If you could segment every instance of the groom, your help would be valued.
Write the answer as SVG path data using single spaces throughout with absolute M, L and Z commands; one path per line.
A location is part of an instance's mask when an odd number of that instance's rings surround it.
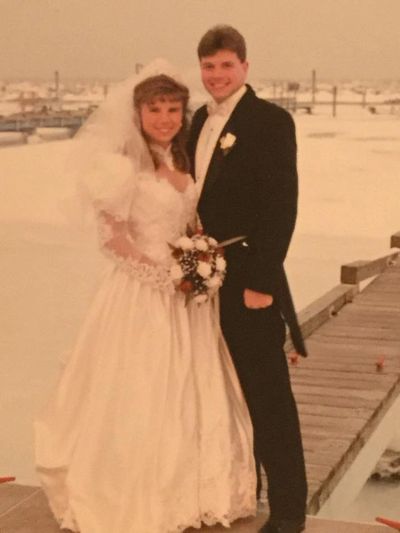
M 201 190 L 198 210 L 205 232 L 221 241 L 236 236 L 246 236 L 246 240 L 226 247 L 227 275 L 220 293 L 222 328 L 238 373 L 249 408 L 254 428 L 256 457 L 267 473 L 270 519 L 261 531 L 269 533 L 298 533 L 304 530 L 307 488 L 302 445 L 297 410 L 291 389 L 286 358 L 283 348 L 285 337 L 284 317 L 290 328 L 296 350 L 306 356 L 283 268 L 283 263 L 295 224 L 297 199 L 296 141 L 293 121 L 286 111 L 257 97 L 251 87 L 245 84 L 248 68 L 244 37 L 231 26 L 215 26 L 203 36 L 197 48 L 203 84 L 213 99 L 208 106 L 201 107 L 194 115 L 189 140 L 189 153 L 192 163 L 192 171 Z

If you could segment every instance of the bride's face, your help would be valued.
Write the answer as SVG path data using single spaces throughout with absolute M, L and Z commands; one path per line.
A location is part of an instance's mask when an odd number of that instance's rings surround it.
M 156 143 L 164 148 L 168 147 L 172 140 L 179 131 L 182 125 L 183 115 L 183 109 L 182 102 L 174 100 L 162 99 L 158 99 L 148 103 L 143 103 L 140 108 L 140 116 L 142 128 L 144 132 L 152 142 Z

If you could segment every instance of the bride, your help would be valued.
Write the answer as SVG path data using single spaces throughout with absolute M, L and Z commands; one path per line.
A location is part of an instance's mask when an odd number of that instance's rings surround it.
M 188 91 L 167 63 L 157 60 L 134 78 L 123 83 L 90 118 L 76 140 L 76 165 L 84 175 L 81 188 L 94 210 L 99 227 L 100 247 L 109 259 L 109 266 L 51 399 L 35 423 L 37 469 L 51 508 L 61 528 L 87 533 L 176 533 L 191 527 L 221 523 L 226 526 L 238 518 L 255 514 L 255 480 L 251 423 L 232 363 L 221 335 L 213 303 L 185 305 L 184 295 L 176 292 L 170 278 L 171 254 L 168 245 L 185 233 L 186 225 L 195 218 L 196 189 L 188 173 L 188 162 L 184 147 L 187 124 Z

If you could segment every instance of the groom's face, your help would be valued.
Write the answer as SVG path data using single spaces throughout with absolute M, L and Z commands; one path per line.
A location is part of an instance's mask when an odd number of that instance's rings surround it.
M 245 82 L 247 76 L 248 66 L 247 61 L 242 62 L 235 52 L 223 49 L 211 56 L 205 56 L 200 59 L 200 64 L 202 80 L 205 88 L 217 102 L 222 102 L 239 89 Z

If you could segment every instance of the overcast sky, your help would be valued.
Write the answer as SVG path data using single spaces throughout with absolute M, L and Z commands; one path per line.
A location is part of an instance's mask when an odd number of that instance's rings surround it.
M 251 72 L 254 77 L 267 78 L 304 79 L 309 77 L 311 69 L 315 68 L 320 78 L 336 79 L 379 78 L 400 79 L 400 0 L 0 0 L 0 79 L 15 78 L 52 78 L 54 69 L 58 69 L 64 78 L 82 77 L 123 78 L 134 70 L 135 63 L 145 63 L 156 57 L 163 56 L 183 68 L 195 67 L 197 41 L 208 28 L 218 23 L 232 24 L 242 32 L 247 40 Z

